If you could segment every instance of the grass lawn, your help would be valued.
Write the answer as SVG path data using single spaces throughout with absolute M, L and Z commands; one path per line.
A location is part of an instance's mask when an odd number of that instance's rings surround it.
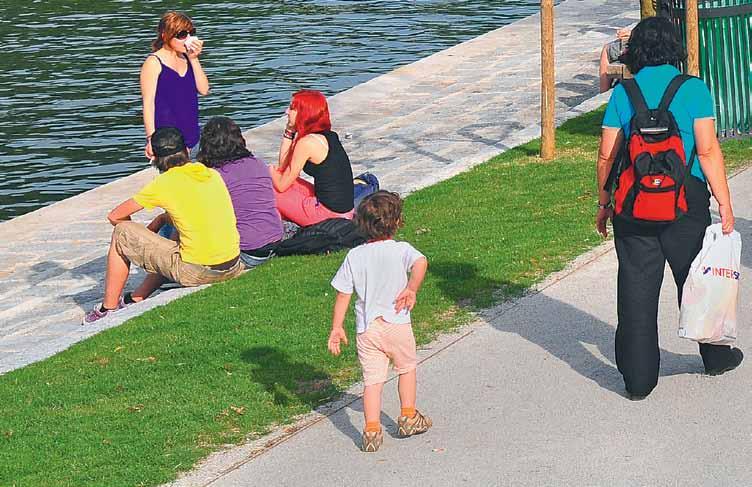
M 173 479 L 211 451 L 265 432 L 331 399 L 359 377 L 352 343 L 341 358 L 330 357 L 326 348 L 333 294 L 329 282 L 345 253 L 332 255 L 276 259 L 234 281 L 219 284 L 152 311 L 76 345 L 58 355 L 0 377 L 0 485 L 37 486 L 103 486 L 156 485 Z M 409 196 L 405 205 L 406 225 L 399 236 L 427 254 L 430 270 L 412 317 L 420 344 L 471 319 L 471 311 L 513 297 L 601 241 L 592 227 L 595 210 L 594 163 L 602 109 L 566 123 L 558 132 L 558 159 L 546 164 L 537 159 L 538 141 L 509 151 L 472 170 Z M 738 167 L 750 158 L 750 139 L 725 142 L 724 148 L 730 167 Z M 352 317 L 350 312 L 348 333 L 352 334 Z

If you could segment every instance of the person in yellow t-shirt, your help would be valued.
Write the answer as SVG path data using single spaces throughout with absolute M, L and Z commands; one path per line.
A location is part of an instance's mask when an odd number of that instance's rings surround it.
M 239 259 L 239 238 L 232 202 L 220 174 L 198 162 L 191 162 L 180 131 L 171 127 L 163 127 L 156 130 L 150 138 L 155 157 L 154 165 L 161 173 L 135 195 L 110 212 L 108 219 L 115 227 L 108 255 L 104 298 L 101 305 L 86 313 L 83 324 L 92 323 L 129 304 L 145 299 L 168 279 L 185 286 L 194 286 L 227 280 L 240 274 L 244 268 Z M 131 262 L 143 268 L 149 273 L 143 283 L 132 293 L 120 297 L 127 281 Z M 156 207 L 166 210 L 146 226 L 131 221 L 131 215 L 145 208 L 150 210 Z M 171 224 L 177 229 L 179 241 L 168 240 L 157 233 L 164 224 Z

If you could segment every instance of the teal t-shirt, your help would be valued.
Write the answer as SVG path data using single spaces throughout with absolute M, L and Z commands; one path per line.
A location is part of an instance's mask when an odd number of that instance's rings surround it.
M 669 111 L 673 114 L 679 128 L 686 156 L 690 155 L 695 146 L 694 129 L 694 120 L 708 118 L 715 118 L 714 111 L 714 102 L 706 84 L 701 79 L 690 79 L 681 86 L 669 107 Z M 645 66 L 634 77 L 643 94 L 649 108 L 657 108 L 663 95 L 671 80 L 681 72 L 673 65 Z M 603 121 L 603 127 L 612 128 L 621 128 L 627 138 L 630 132 L 629 123 L 635 113 L 624 88 L 620 83 L 614 89 L 609 101 Z M 696 155 L 691 173 L 705 182 L 705 177 Z

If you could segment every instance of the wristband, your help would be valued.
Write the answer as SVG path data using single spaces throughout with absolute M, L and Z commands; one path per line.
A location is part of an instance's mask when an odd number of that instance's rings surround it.
M 612 202 L 610 201 L 604 204 L 598 203 L 598 208 L 601 209 L 608 209 L 612 207 Z

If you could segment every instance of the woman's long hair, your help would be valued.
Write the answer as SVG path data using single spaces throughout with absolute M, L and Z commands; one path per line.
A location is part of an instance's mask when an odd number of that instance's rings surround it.
M 293 153 L 298 141 L 307 135 L 313 133 L 318 133 L 331 130 L 331 123 L 329 109 L 325 96 L 320 91 L 312 90 L 300 90 L 293 95 L 289 108 L 297 112 L 295 124 L 295 129 L 297 135 L 290 148 L 281 169 L 285 169 L 290 163 Z
M 198 161 L 209 167 L 219 167 L 227 163 L 246 157 L 252 156 L 252 153 L 246 148 L 246 144 L 239 127 L 233 120 L 227 117 L 220 116 L 210 119 L 204 126 L 201 132 L 199 151 L 196 157 Z
M 180 12 L 174 11 L 168 11 L 162 16 L 157 29 L 157 36 L 151 43 L 152 52 L 156 52 L 166 44 L 179 32 L 183 30 L 190 31 L 194 28 L 192 20 L 186 15 Z
M 620 61 L 626 65 L 632 74 L 639 72 L 643 67 L 670 64 L 678 67 L 680 63 L 686 59 L 687 55 L 685 49 L 673 23 L 665 17 L 649 17 L 638 23 L 632 31 L 626 50 L 620 57 Z

